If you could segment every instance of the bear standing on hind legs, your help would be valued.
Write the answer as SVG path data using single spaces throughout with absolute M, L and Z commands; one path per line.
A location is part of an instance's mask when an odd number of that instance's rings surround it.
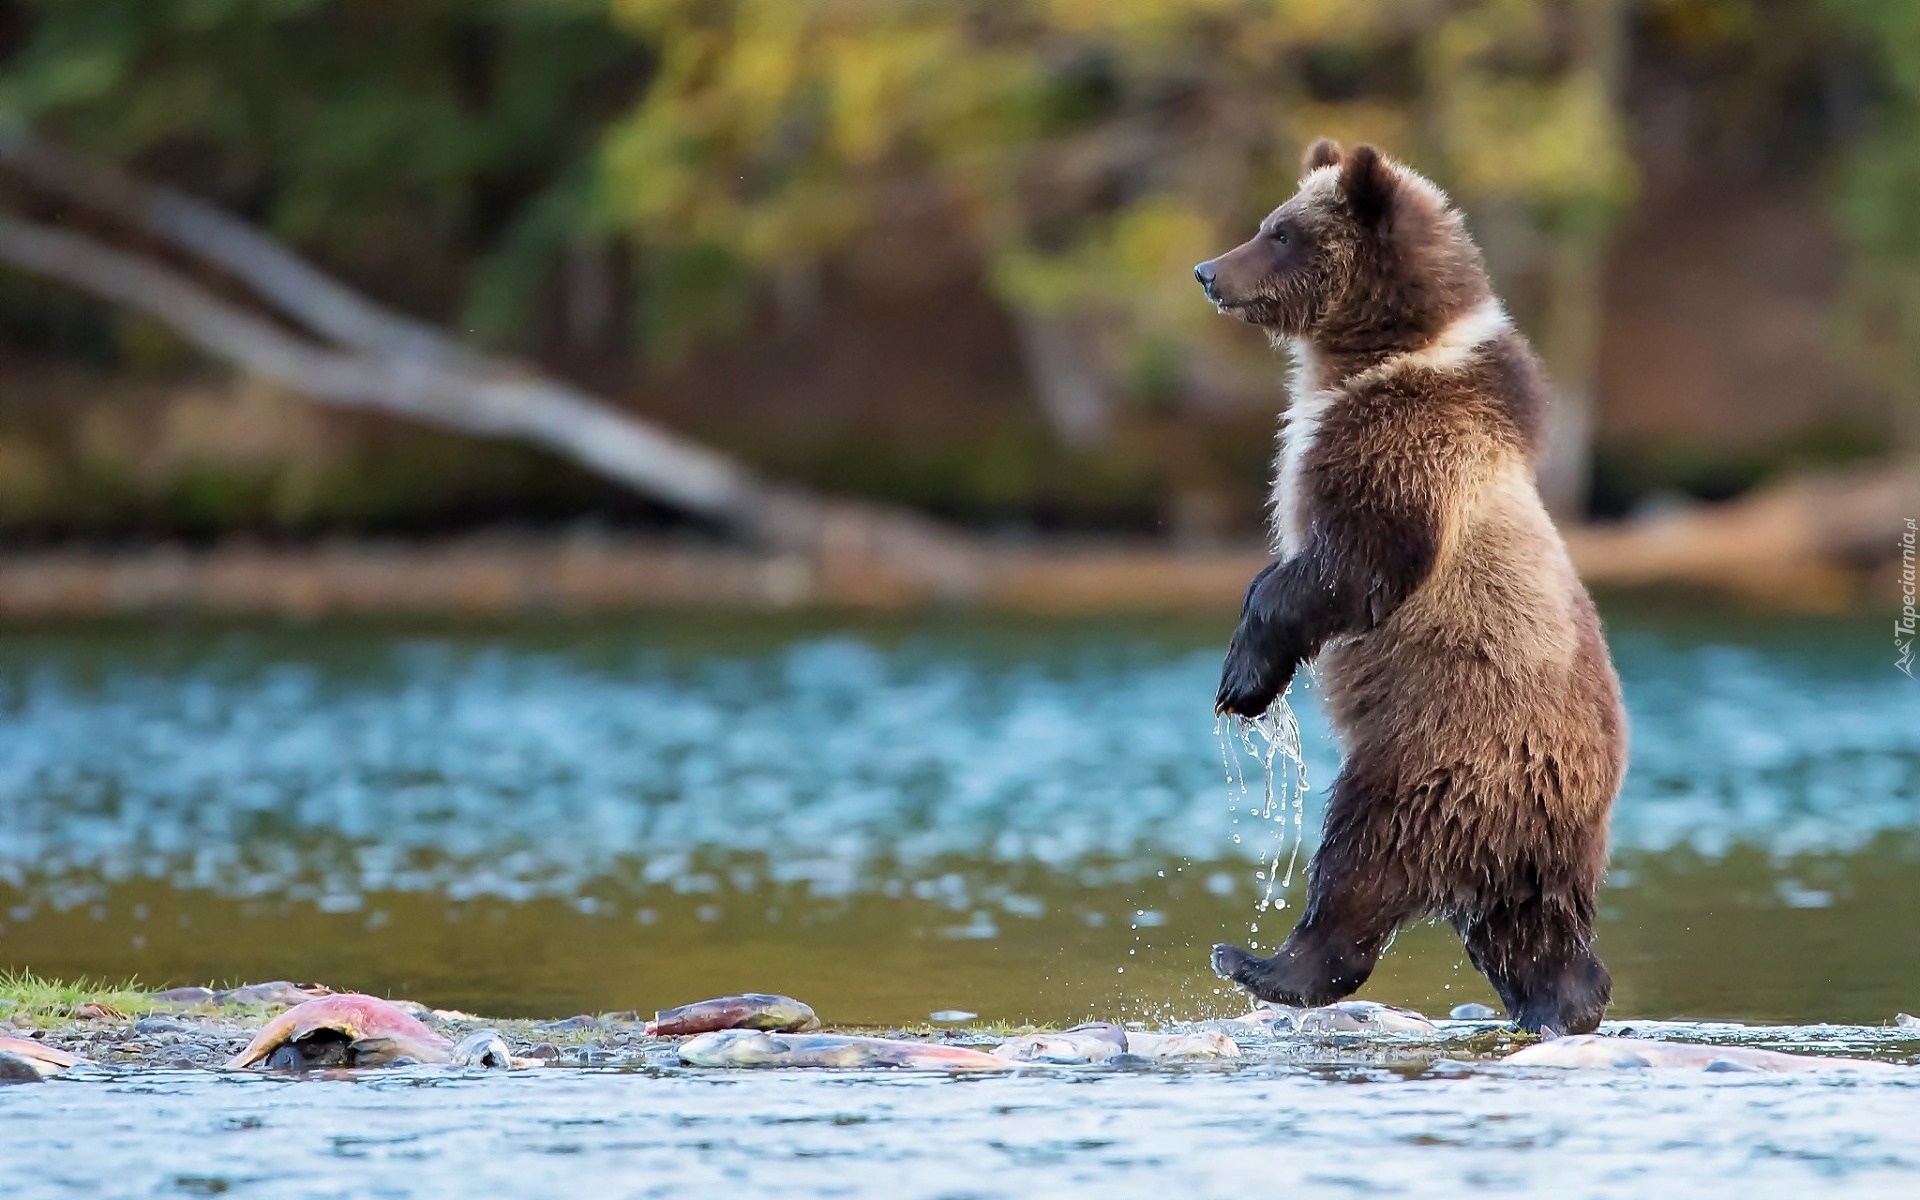
M 1361 987 L 1396 928 L 1421 916 L 1445 916 L 1522 1028 L 1571 1034 L 1595 1028 L 1610 998 L 1609 976 L 1592 949 L 1596 891 L 1605 868 L 1608 815 L 1623 774 L 1627 735 L 1619 691 L 1597 616 L 1534 486 L 1547 394 L 1537 360 L 1496 299 L 1461 216 L 1431 182 L 1364 145 L 1349 154 L 1325 140 L 1308 151 L 1300 189 L 1244 244 L 1194 270 L 1215 305 L 1291 346 L 1294 368 L 1271 501 L 1280 559 L 1253 579 L 1224 663 L 1216 711 L 1255 717 L 1283 693 L 1301 664 L 1317 661 L 1325 703 L 1346 755 L 1332 790 L 1303 918 L 1271 959 L 1224 944 L 1213 949 L 1214 970 L 1266 1001 L 1327 1004 Z

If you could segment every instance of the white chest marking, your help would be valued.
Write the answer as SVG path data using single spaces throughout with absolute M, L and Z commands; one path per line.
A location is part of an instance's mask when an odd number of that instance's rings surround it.
M 1511 325 L 1498 299 L 1489 299 L 1451 322 L 1427 346 L 1392 356 L 1366 370 L 1316 389 L 1317 362 L 1310 346 L 1302 340 L 1292 343 L 1293 366 L 1289 381 L 1290 405 L 1284 417 L 1270 503 L 1272 510 L 1272 535 L 1276 552 L 1284 559 L 1302 551 L 1312 520 L 1305 477 L 1306 461 L 1327 410 L 1344 395 L 1410 370 L 1451 372 L 1466 367 L 1481 347 L 1503 334 Z
M 1320 420 L 1334 399 L 1334 391 L 1312 387 L 1316 363 L 1311 349 L 1302 341 L 1291 345 L 1294 362 L 1289 381 L 1290 403 L 1281 424 L 1273 485 L 1270 497 L 1273 547 L 1282 559 L 1291 557 L 1303 548 L 1309 520 L 1304 501 L 1303 472 L 1305 459 L 1314 442 Z

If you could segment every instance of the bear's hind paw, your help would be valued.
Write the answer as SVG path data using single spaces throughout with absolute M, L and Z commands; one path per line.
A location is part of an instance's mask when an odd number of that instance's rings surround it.
M 1260 961 L 1256 957 L 1233 945 L 1223 943 L 1214 945 L 1211 956 L 1212 968 L 1220 978 L 1237 983 L 1241 983 L 1240 975 L 1251 965 Z

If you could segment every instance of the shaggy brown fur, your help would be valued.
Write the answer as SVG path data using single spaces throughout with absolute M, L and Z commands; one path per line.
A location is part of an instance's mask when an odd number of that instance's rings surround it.
M 1214 968 L 1265 1000 L 1325 1004 L 1359 988 L 1397 926 L 1426 915 L 1448 918 L 1521 1027 L 1567 1033 L 1593 1029 L 1609 1001 L 1609 977 L 1592 948 L 1595 895 L 1605 867 L 1607 818 L 1624 770 L 1626 734 L 1618 687 L 1597 617 L 1534 487 L 1546 391 L 1535 356 L 1501 311 L 1461 217 L 1429 182 L 1364 145 L 1348 155 L 1326 141 L 1309 150 L 1300 191 L 1265 220 L 1257 237 L 1195 271 L 1217 306 L 1292 343 L 1297 364 L 1273 493 L 1279 559 L 1250 585 L 1224 667 L 1216 705 L 1223 714 L 1259 715 L 1284 691 L 1300 664 L 1317 660 L 1325 702 L 1347 754 L 1331 796 L 1304 917 L 1272 959 L 1217 945 Z

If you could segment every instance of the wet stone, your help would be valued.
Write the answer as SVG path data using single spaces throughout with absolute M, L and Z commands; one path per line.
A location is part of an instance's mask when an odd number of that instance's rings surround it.
M 1455 1006 L 1449 1013 L 1450 1018 L 1456 1020 L 1496 1020 L 1501 1018 L 1501 1013 L 1486 1004 L 1470 1002 Z
M 590 1015 L 581 1014 L 565 1019 L 537 1024 L 535 1028 L 545 1031 L 565 1032 L 602 1030 L 606 1027 L 599 1019 Z
M 192 1027 L 184 1023 L 164 1017 L 145 1017 L 133 1024 L 132 1031 L 138 1035 L 145 1035 L 192 1032 Z
M 527 1056 L 536 1059 L 550 1062 L 560 1060 L 562 1053 L 559 1048 L 551 1042 L 541 1042 L 528 1049 Z
M 353 1063 L 350 1043 L 340 1038 L 326 1039 L 316 1038 L 301 1042 L 289 1042 L 274 1049 L 261 1060 L 261 1066 L 270 1071 L 302 1071 L 320 1068 L 348 1067 Z
M 1920 1017 L 1909 1013 L 1903 1012 L 1896 1014 L 1893 1023 L 1895 1027 L 1920 1030 Z

